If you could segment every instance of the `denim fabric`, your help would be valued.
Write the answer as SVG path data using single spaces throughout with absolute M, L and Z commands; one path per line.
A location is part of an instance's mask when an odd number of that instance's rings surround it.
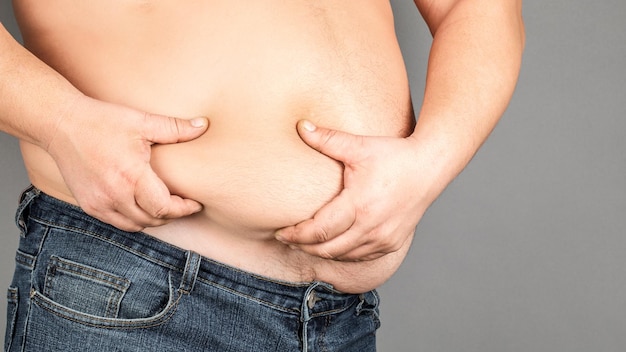
M 129 233 L 118 230 L 89 216 L 76 207 L 51 197 L 31 187 L 24 192 L 15 218 L 21 235 L 13 281 L 8 291 L 6 351 L 177 351 L 375 351 L 375 331 L 379 326 L 377 293 L 373 291 L 358 295 L 345 294 L 335 291 L 329 284 L 318 282 L 301 284 L 278 281 L 245 272 L 173 246 L 142 233 Z

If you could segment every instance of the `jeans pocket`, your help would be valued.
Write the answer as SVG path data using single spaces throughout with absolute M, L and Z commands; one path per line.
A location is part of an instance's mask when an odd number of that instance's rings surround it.
M 8 303 L 7 308 L 7 313 L 6 328 L 4 348 L 5 351 L 10 351 L 11 345 L 14 337 L 16 320 L 17 319 L 18 297 L 18 291 L 17 287 L 8 287 L 7 298 Z
M 48 265 L 44 283 L 43 294 L 51 300 L 66 307 L 81 311 L 82 313 L 107 318 L 118 318 L 121 300 L 130 286 L 130 281 L 122 277 L 91 267 L 52 255 Z
M 48 262 L 42 292 L 32 291 L 31 296 L 32 302 L 44 310 L 71 321 L 91 326 L 103 328 L 142 328 L 159 325 L 169 319 L 173 314 L 180 295 L 173 288 L 169 273 L 162 273 L 161 277 L 165 276 L 164 282 L 157 277 L 149 276 L 141 281 L 134 281 L 111 273 L 107 271 L 56 256 L 51 256 Z

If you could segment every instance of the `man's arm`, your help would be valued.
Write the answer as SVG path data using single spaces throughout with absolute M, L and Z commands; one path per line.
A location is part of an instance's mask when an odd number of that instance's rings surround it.
M 398 250 L 410 241 L 417 224 L 426 210 L 468 163 L 492 130 L 508 105 L 518 78 L 524 44 L 524 33 L 520 0 L 414 0 L 433 34 L 423 105 L 413 134 L 407 138 L 365 137 L 312 126 L 308 123 L 300 122 L 298 128 L 301 138 L 313 148 L 344 163 L 344 189 L 339 195 L 316 213 L 312 219 L 277 232 L 276 238 L 313 255 L 340 260 L 370 260 Z
M 193 139 L 204 133 L 209 124 L 206 119 L 185 120 L 153 115 L 86 97 L 64 78 L 17 43 L 0 23 L 0 130 L 46 150 L 55 160 L 68 186 L 81 207 L 92 216 L 125 230 L 136 231 L 148 226 L 158 226 L 171 219 L 191 214 L 200 210 L 202 206 L 194 201 L 171 195 L 166 187 L 150 167 L 150 146 L 154 143 L 175 143 Z

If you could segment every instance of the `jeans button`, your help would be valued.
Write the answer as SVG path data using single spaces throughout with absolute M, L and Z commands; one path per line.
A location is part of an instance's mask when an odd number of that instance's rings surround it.
M 311 291 L 309 294 L 309 296 L 307 298 L 307 305 L 309 309 L 313 309 L 314 305 L 321 299 L 316 295 L 315 291 Z

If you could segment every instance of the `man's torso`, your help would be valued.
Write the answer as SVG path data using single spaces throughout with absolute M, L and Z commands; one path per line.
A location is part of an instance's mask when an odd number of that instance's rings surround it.
M 406 73 L 396 39 L 388 1 L 241 1 L 151 1 L 127 0 L 110 2 L 67 0 L 46 1 L 18 0 L 13 3 L 27 47 L 89 96 L 159 114 L 181 117 L 207 116 L 212 121 L 207 133 L 195 141 L 153 147 L 152 165 L 173 193 L 202 202 L 203 212 L 145 232 L 176 245 L 254 273 L 288 281 L 326 281 L 345 291 L 365 291 L 381 284 L 396 270 L 408 248 L 369 263 L 342 263 L 319 259 L 291 249 L 274 240 L 273 231 L 309 218 L 341 189 L 342 165 L 306 146 L 296 134 L 295 123 L 303 117 L 323 126 L 359 134 L 399 136 L 409 134 L 413 121 Z M 75 203 L 52 160 L 42 149 L 23 143 L 25 163 L 33 184 L 55 197 Z

